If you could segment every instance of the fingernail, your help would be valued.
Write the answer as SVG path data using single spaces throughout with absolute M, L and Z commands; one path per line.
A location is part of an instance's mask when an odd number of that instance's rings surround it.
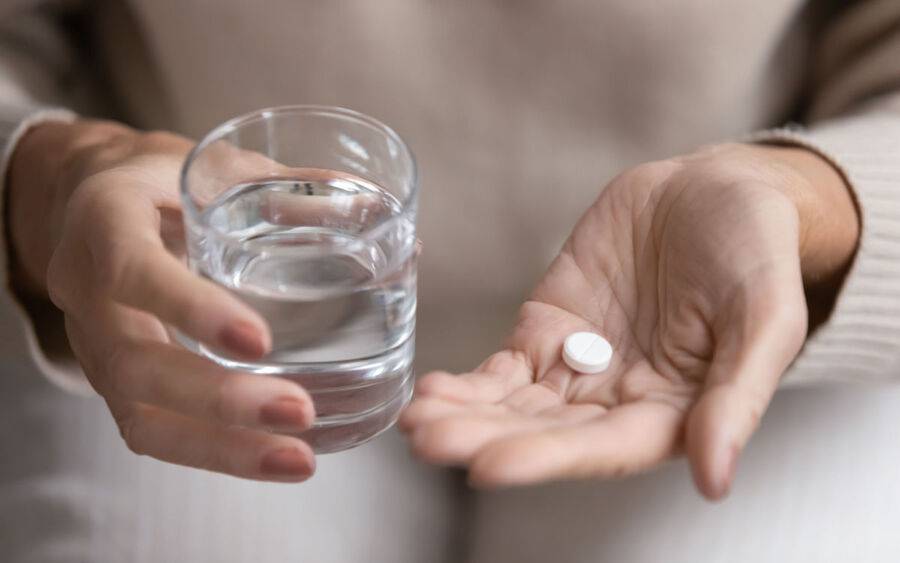
M 242 321 L 238 321 L 229 325 L 221 332 L 220 337 L 221 344 L 229 350 L 249 358 L 259 358 L 267 353 L 267 346 L 265 341 L 258 328 L 248 322 Z
M 301 430 L 309 427 L 312 422 L 312 418 L 311 413 L 305 402 L 293 397 L 282 397 L 271 402 L 263 406 L 260 410 L 260 421 L 263 425 L 278 428 L 288 428 Z
M 312 467 L 310 462 L 306 456 L 298 450 L 294 448 L 285 448 L 270 452 L 263 457 L 260 467 L 261 472 L 267 475 L 287 477 L 304 477 L 312 474 Z

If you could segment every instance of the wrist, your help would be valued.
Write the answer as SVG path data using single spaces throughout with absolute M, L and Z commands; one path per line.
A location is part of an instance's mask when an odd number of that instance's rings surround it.
M 782 189 L 796 205 L 800 221 L 800 258 L 807 304 L 810 333 L 826 321 L 833 309 L 836 298 L 854 258 L 858 244 L 861 226 L 860 214 L 850 187 L 841 172 L 822 156 L 809 149 L 793 146 L 768 145 L 758 147 L 771 160 L 782 163 L 794 180 L 785 182 Z
M 858 243 L 861 225 L 860 216 L 850 187 L 839 170 L 824 158 L 811 150 L 802 147 L 773 145 L 758 147 L 771 159 L 784 165 L 791 172 L 782 190 L 796 205 L 800 220 L 800 259 L 804 280 L 807 285 L 841 282 L 853 259 Z
M 98 156 L 121 144 L 122 139 L 134 134 L 129 128 L 108 122 L 80 120 L 71 123 L 53 122 L 38 124 L 26 132 L 17 144 L 11 157 L 6 179 L 6 210 L 11 277 L 16 289 L 33 296 L 46 295 L 45 277 L 48 263 L 58 240 L 58 234 L 62 226 L 66 204 L 70 195 L 85 176 L 90 173 Z

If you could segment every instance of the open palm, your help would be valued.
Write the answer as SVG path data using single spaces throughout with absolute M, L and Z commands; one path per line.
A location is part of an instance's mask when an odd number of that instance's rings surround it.
M 799 255 L 800 231 L 797 207 L 785 193 L 797 178 L 741 146 L 724 146 L 684 158 L 640 166 L 614 179 L 580 221 L 526 304 L 505 347 L 467 374 L 432 373 L 419 380 L 416 399 L 401 418 L 401 428 L 409 433 L 414 451 L 429 462 L 469 466 L 471 482 L 484 486 L 518 485 L 556 479 L 619 476 L 646 470 L 683 451 L 688 454 L 699 489 L 710 498 L 721 497 L 729 487 L 737 455 L 755 429 L 783 372 L 803 345 L 807 324 Z M 615 353 L 609 369 L 599 375 L 576 374 L 560 360 L 564 337 L 583 329 L 599 333 L 611 342 Z

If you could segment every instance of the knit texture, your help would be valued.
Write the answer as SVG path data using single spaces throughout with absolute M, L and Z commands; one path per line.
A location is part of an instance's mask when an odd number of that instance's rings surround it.
M 881 381 L 900 377 L 900 115 L 885 110 L 826 121 L 809 128 L 791 127 L 764 132 L 754 136 L 753 140 L 791 143 L 816 151 L 840 170 L 849 182 L 861 211 L 862 221 L 858 250 L 829 320 L 809 337 L 802 351 L 785 377 L 787 383 L 804 383 L 823 380 L 850 380 Z

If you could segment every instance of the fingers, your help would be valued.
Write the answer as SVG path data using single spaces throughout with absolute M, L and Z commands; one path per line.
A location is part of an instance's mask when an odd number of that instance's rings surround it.
M 510 350 L 504 350 L 488 358 L 476 371 L 460 375 L 454 375 L 444 372 L 434 372 L 421 378 L 416 384 L 416 398 L 400 417 L 399 428 L 410 435 L 411 447 L 415 455 L 432 463 L 452 465 L 469 463 L 479 450 L 494 441 L 516 434 L 535 431 L 582 420 L 587 410 L 592 417 L 606 410 L 601 407 L 581 405 L 564 405 L 564 398 L 553 385 L 533 384 L 534 371 L 524 354 Z M 555 412 L 561 407 L 566 412 Z
M 189 351 L 165 343 L 137 342 L 119 345 L 107 361 L 107 379 L 116 396 L 129 401 L 149 404 L 190 417 L 223 424 L 298 432 L 310 427 L 315 416 L 312 399 L 299 385 L 283 379 L 228 370 Z
M 260 213 L 270 223 L 282 225 L 291 225 L 316 226 L 349 223 L 368 225 L 378 221 L 386 212 L 381 198 L 369 194 L 324 196 L 320 195 L 305 195 L 302 191 L 298 194 L 287 192 L 268 192 L 263 194 L 264 200 L 261 204 Z M 304 184 L 298 183 L 301 190 Z
M 605 408 L 595 405 L 560 405 L 558 398 L 553 406 L 536 412 L 524 412 L 507 404 L 472 404 L 466 405 L 453 401 L 427 397 L 418 399 L 409 407 L 401 418 L 400 429 L 410 434 L 410 440 L 413 453 L 422 459 L 432 463 L 448 465 L 467 465 L 479 451 L 493 442 L 514 435 L 567 425 L 578 424 L 597 417 L 605 412 Z
M 302 177 L 305 181 L 292 183 L 289 191 L 268 191 L 261 194 L 260 213 L 270 223 L 282 225 L 323 225 L 330 226 L 350 222 L 354 224 L 372 225 L 389 216 L 389 208 L 376 186 L 370 185 L 372 193 L 358 192 L 360 182 L 366 182 L 359 178 L 343 172 L 311 168 L 285 169 L 284 177 Z M 318 185 L 323 183 L 338 188 L 349 184 L 351 189 L 345 192 L 338 191 L 322 194 Z
M 401 430 L 410 433 L 410 443 L 413 453 L 418 457 L 431 463 L 447 465 L 467 464 L 479 449 L 498 438 L 547 426 L 554 421 L 519 414 L 502 405 L 492 404 L 463 405 L 458 403 L 434 398 L 423 398 L 413 403 L 402 417 Z
M 226 350 L 245 358 L 256 359 L 266 354 L 271 346 L 271 338 L 265 322 L 257 313 L 217 285 L 197 277 L 159 244 L 145 245 L 120 244 L 115 251 L 107 257 L 108 267 L 100 270 L 114 272 L 109 279 L 112 297 L 120 303 L 152 313 L 163 321 L 174 326 L 195 340 Z
M 409 433 L 429 422 L 440 419 L 468 412 L 472 406 L 435 397 L 421 397 L 415 399 L 403 412 L 397 422 L 398 429 L 405 433 Z
M 227 474 L 244 478 L 269 481 L 296 482 L 306 480 L 315 470 L 315 460 L 311 448 L 298 438 L 239 428 L 211 424 L 147 405 L 131 404 L 125 407 L 116 407 L 110 404 L 126 445 L 135 453 L 150 456 L 163 461 Z
M 159 236 L 159 216 L 153 200 L 138 190 L 123 190 L 118 193 L 107 190 L 94 203 L 85 204 L 81 220 L 90 221 L 91 228 L 86 242 L 94 265 L 93 284 L 120 303 L 149 312 L 179 329 L 192 338 L 249 359 L 262 357 L 271 347 L 270 335 L 264 320 L 253 310 L 220 287 L 191 273 L 186 266 L 166 250 Z
M 687 450 L 695 483 L 699 491 L 710 500 L 717 500 L 727 495 L 733 481 L 738 457 L 747 439 L 741 436 L 747 432 L 740 427 L 755 428 L 774 390 L 753 400 L 748 400 L 746 389 L 734 383 L 719 385 L 705 393 L 691 411 L 687 429 Z M 734 424 L 735 419 L 746 419 L 743 423 Z M 715 428 L 720 423 L 723 428 Z M 741 374 L 745 379 L 748 374 Z
M 682 427 L 683 413 L 678 407 L 661 402 L 640 402 L 617 407 L 599 416 L 592 416 L 588 421 L 574 424 L 559 425 L 533 432 L 521 433 L 489 443 L 476 454 L 470 465 L 469 481 L 474 485 L 481 487 L 503 487 L 563 479 L 575 479 L 591 477 L 619 477 L 647 470 L 670 457 L 676 449 Z
M 780 378 L 801 347 L 805 334 L 806 312 L 802 294 L 792 296 L 783 293 L 785 298 L 778 298 L 779 293 L 770 294 L 768 300 L 752 299 L 747 309 L 741 312 L 742 319 L 729 323 L 729 329 L 717 344 L 717 348 L 707 379 L 707 387 L 689 414 L 686 432 L 686 446 L 696 485 L 702 494 L 713 501 L 727 495 L 734 477 L 738 456 L 757 427 L 778 385 Z M 796 292 L 802 292 L 802 286 L 798 280 Z
M 508 396 L 516 390 L 531 383 L 533 379 L 533 371 L 524 354 L 510 350 L 505 350 L 495 354 L 489 358 L 475 371 L 460 375 L 455 375 L 445 372 L 433 372 L 422 377 L 416 383 L 416 397 L 438 397 L 465 403 L 475 402 L 488 403 L 496 403 Z
M 429 463 L 444 465 L 468 465 L 479 450 L 488 444 L 506 436 L 537 429 L 545 426 L 550 422 L 532 418 L 528 418 L 513 414 L 508 416 L 498 415 L 475 414 L 467 416 L 448 417 L 422 427 L 411 434 L 411 447 L 414 455 Z
M 78 355 L 93 386 L 102 395 L 117 401 L 144 403 L 213 423 L 298 432 L 309 427 L 315 416 L 313 402 L 306 391 L 293 382 L 275 377 L 231 371 L 181 347 L 167 342 L 158 321 L 147 313 L 111 303 L 90 308 L 89 324 L 70 317 L 66 319 L 69 341 Z
M 216 471 L 247 478 L 282 481 L 300 481 L 312 474 L 314 464 L 310 447 L 296 438 L 277 434 L 268 431 L 299 432 L 310 427 L 314 416 L 312 401 L 305 391 L 292 382 L 260 375 L 232 372 L 163 340 L 153 326 L 160 323 L 150 314 L 113 303 L 91 308 L 89 327 L 67 317 L 67 332 L 92 384 L 106 400 L 129 447 L 136 452 L 174 463 Z
M 442 372 L 432 372 L 416 381 L 415 399 L 401 415 L 398 424 L 401 430 L 410 434 L 411 448 L 416 455 L 432 463 L 458 464 L 467 462 L 476 451 L 487 442 L 501 436 L 533 427 L 535 422 L 498 403 L 532 382 L 532 371 L 523 354 L 506 349 L 490 357 L 474 372 L 458 375 Z
M 532 381 L 533 372 L 524 354 L 505 349 L 491 356 L 476 371 L 460 375 L 454 375 L 444 372 L 433 372 L 418 380 L 416 386 L 416 398 L 400 417 L 399 426 L 401 430 L 410 434 L 411 447 L 415 455 L 429 462 L 450 465 L 467 463 L 482 446 L 499 437 L 544 426 L 548 421 L 524 415 L 499 402 L 527 388 Z
M 91 307 L 87 322 L 67 317 L 67 330 L 71 344 L 76 351 L 94 388 L 106 398 L 117 401 L 144 403 L 216 424 L 258 427 L 275 430 L 298 432 L 311 426 L 315 414 L 311 398 L 301 387 L 289 381 L 266 376 L 231 371 L 178 346 L 168 343 L 158 321 L 150 314 L 112 303 Z

